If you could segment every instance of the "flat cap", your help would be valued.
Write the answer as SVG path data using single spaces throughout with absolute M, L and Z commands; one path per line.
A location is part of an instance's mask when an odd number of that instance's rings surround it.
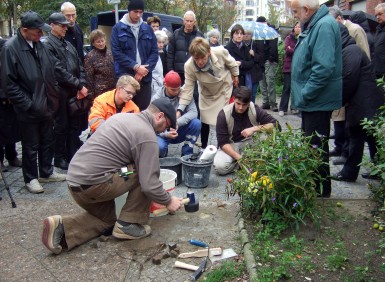
M 171 121 L 171 127 L 175 129 L 176 127 L 176 110 L 172 104 L 171 103 L 169 98 L 163 97 L 161 98 L 159 98 L 151 102 L 151 104 L 153 104 L 155 106 L 168 117 Z
M 44 21 L 41 17 L 40 15 L 33 11 L 28 11 L 24 13 L 23 13 L 20 18 L 21 22 L 21 26 L 25 28 L 31 29 L 35 28 L 40 29 L 47 32 L 51 30 L 51 27 L 47 24 Z
M 66 20 L 65 16 L 61 13 L 55 12 L 49 16 L 49 23 L 68 25 L 70 22 Z

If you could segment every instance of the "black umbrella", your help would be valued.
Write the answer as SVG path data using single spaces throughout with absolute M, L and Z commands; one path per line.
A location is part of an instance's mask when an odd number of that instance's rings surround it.
M 366 13 L 367 12 L 361 12 L 365 15 L 368 22 L 369 26 L 371 32 L 375 32 L 378 24 L 376 17 L 374 15 Z M 355 13 L 356 11 L 347 10 L 343 10 L 342 13 L 344 19 L 349 19 L 351 15 Z

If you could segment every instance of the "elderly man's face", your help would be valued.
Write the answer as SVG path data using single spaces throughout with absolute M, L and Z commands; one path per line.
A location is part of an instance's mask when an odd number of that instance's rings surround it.
M 38 42 L 43 35 L 43 31 L 41 29 L 37 28 L 22 28 L 22 35 L 25 39 L 25 40 L 34 42 Z
M 184 30 L 187 34 L 188 33 L 192 32 L 195 24 L 195 20 L 193 16 L 191 15 L 186 15 L 183 21 L 184 23 Z
M 65 17 L 70 23 L 69 22 L 68 26 L 73 27 L 75 25 L 77 16 L 76 11 L 76 9 L 68 8 L 64 10 L 63 9 L 63 13 Z
M 381 25 L 385 25 L 385 11 L 383 9 L 379 8 L 380 9 L 375 9 L 375 15 L 379 24 Z
M 308 6 L 301 7 L 299 2 L 298 0 L 294 0 L 291 2 L 291 6 L 293 17 L 297 20 L 302 24 L 306 23 L 310 18 L 313 14 L 310 10 Z

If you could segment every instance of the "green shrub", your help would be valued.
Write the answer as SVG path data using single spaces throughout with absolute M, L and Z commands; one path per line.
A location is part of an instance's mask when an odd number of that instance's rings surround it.
M 301 130 L 293 130 L 288 126 L 289 130 L 284 132 L 274 131 L 265 139 L 263 134 L 254 135 L 253 143 L 247 146 L 242 154 L 242 158 L 239 162 L 241 169 L 237 171 L 233 179 L 228 179 L 230 190 L 229 195 L 239 194 L 241 198 L 242 210 L 246 217 L 259 217 L 262 222 L 276 226 L 280 226 L 294 223 L 297 227 L 300 222 L 304 223 L 304 218 L 308 216 L 316 222 L 315 206 L 317 195 L 315 189 L 317 180 L 322 180 L 316 169 L 322 164 L 321 149 L 311 145 L 310 138 L 303 135 Z

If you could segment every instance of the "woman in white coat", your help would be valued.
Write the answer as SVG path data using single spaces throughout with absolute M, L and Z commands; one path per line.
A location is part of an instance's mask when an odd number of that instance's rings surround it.
M 210 48 L 209 42 L 206 39 L 198 37 L 191 42 L 189 49 L 191 56 L 184 65 L 185 79 L 185 83 L 180 95 L 177 118 L 193 98 L 194 85 L 197 80 L 198 84 L 200 117 L 202 123 L 201 136 L 202 148 L 207 148 L 210 126 L 216 124 L 217 115 L 224 106 L 228 104 L 231 97 L 233 88 L 238 86 L 239 65 L 224 47 L 220 46 Z

